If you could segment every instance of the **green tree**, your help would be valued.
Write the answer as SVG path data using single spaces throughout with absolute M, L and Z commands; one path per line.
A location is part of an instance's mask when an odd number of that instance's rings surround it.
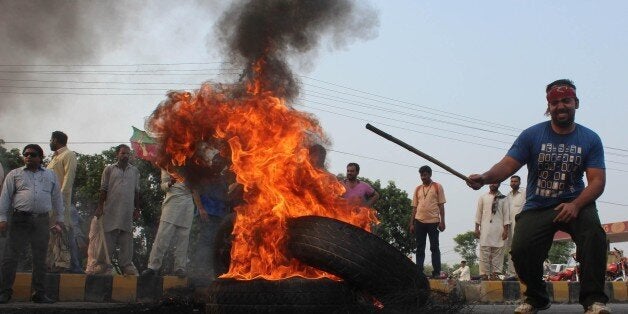
M 474 231 L 467 231 L 469 232 L 459 234 L 454 238 L 455 244 L 454 251 L 458 253 L 462 258 L 466 260 L 469 265 L 475 264 L 478 259 L 477 254 L 478 240 L 475 236 Z
M 375 234 L 390 243 L 398 249 L 404 254 L 408 255 L 416 251 L 416 238 L 413 234 L 409 233 L 408 224 L 412 211 L 411 201 L 408 197 L 407 193 L 396 186 L 394 181 L 389 181 L 385 188 L 381 188 L 379 180 L 372 183 L 380 195 L 379 199 L 374 205 L 381 223 L 375 230 Z
M 21 149 L 15 148 L 8 150 L 3 146 L 5 143 L 1 138 L 0 140 L 0 162 L 4 168 L 5 176 L 7 172 L 13 169 L 23 166 L 24 164 L 21 154 Z
M 563 264 L 567 262 L 570 256 L 571 252 L 573 252 L 575 248 L 574 242 L 570 241 L 566 241 L 562 242 L 553 242 L 553 243 L 548 253 L 548 258 L 551 263 Z

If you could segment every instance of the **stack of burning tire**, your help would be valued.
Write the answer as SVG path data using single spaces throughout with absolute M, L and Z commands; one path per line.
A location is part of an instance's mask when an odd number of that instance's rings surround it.
M 240 281 L 231 279 L 219 279 L 213 282 L 209 289 L 209 295 L 206 309 L 208 313 L 363 313 L 374 312 L 397 313 L 416 312 L 423 308 L 429 297 L 429 281 L 418 269 L 415 264 L 395 248 L 380 238 L 358 227 L 330 218 L 315 216 L 305 216 L 288 220 L 288 238 L 286 250 L 293 257 L 304 263 L 337 276 L 344 281 L 334 281 L 327 279 L 313 279 L 291 278 L 277 281 L 259 280 Z M 233 216 L 224 221 L 216 237 L 216 250 L 217 272 L 222 273 L 228 269 L 230 245 L 230 238 Z

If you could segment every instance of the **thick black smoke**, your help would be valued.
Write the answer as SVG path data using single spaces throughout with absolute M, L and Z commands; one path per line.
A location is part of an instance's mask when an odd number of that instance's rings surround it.
M 236 2 L 226 11 L 217 24 L 218 37 L 222 42 L 232 62 L 247 69 L 246 74 L 250 80 L 252 73 L 251 68 L 258 62 L 263 62 L 263 70 L 260 74 L 264 90 L 271 90 L 278 96 L 291 100 L 298 95 L 299 85 L 288 64 L 288 59 L 298 54 L 305 58 L 312 57 L 322 37 L 329 34 L 335 46 L 341 46 L 354 39 L 366 39 L 372 37 L 379 22 L 376 13 L 370 8 L 362 5 L 357 1 L 341 0 L 249 0 Z
M 0 114 L 20 119 L 25 117 L 24 110 L 28 111 L 31 117 L 39 111 L 36 104 L 24 103 L 22 93 L 35 91 L 31 89 L 19 89 L 6 87 L 16 85 L 29 85 L 19 80 L 38 79 L 56 79 L 60 77 L 40 74 L 42 70 L 72 70 L 72 68 L 58 67 L 35 67 L 31 65 L 56 65 L 98 63 L 103 54 L 116 49 L 124 43 L 126 30 L 132 28 L 133 18 L 141 4 L 134 2 L 97 1 L 43 0 L 0 0 L 0 63 L 0 82 L 2 86 L 0 97 Z M 44 103 L 47 112 L 60 110 L 58 97 L 52 97 Z
M 0 38 L 3 42 L 0 46 L 0 55 L 3 60 L 11 60 L 16 63 L 29 64 L 44 62 L 62 63 L 67 62 L 74 64 L 97 61 L 101 52 L 114 48 L 121 43 L 129 18 L 135 11 L 137 5 L 129 6 L 117 5 L 111 1 L 77 1 L 25 0 L 21 1 L 9 0 L 0 0 Z

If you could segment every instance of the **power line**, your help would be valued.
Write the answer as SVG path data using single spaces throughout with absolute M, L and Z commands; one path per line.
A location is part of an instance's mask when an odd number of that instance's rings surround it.
M 338 84 L 333 83 L 321 80 L 306 76 L 301 75 L 301 77 L 334 86 L 339 87 L 353 91 L 381 98 L 400 103 L 402 103 L 427 109 L 451 115 L 457 116 L 463 118 L 479 121 L 486 123 L 489 125 L 495 125 L 503 127 L 509 129 L 516 129 L 510 126 L 489 121 L 479 119 L 445 111 L 421 105 L 392 98 L 372 93 L 352 88 Z
M 189 65 L 198 65 L 221 64 L 232 64 L 229 62 L 184 62 L 180 63 L 141 63 L 119 64 L 42 64 L 17 64 L 19 65 L 11 64 L 0 64 L 0 66 L 5 67 L 100 67 L 139 66 L 156 66 Z
M 172 89 L 156 88 L 130 88 L 108 87 L 55 87 L 33 86 L 0 85 L 0 87 L 7 88 L 32 89 L 58 89 L 81 90 L 119 90 L 142 91 L 167 91 Z M 410 114 L 401 111 L 389 110 L 376 106 L 372 106 L 367 104 L 356 103 L 365 107 L 390 113 L 402 114 L 416 117 L 421 119 L 463 127 L 481 131 L 495 133 L 514 137 L 514 135 L 498 132 L 491 131 L 489 130 L 432 118 Z M 41 91 L 30 93 L 33 94 L 73 95 L 92 95 L 96 96 L 109 95 L 116 95 L 120 96 L 137 95 L 145 96 L 154 95 L 164 95 L 160 93 L 159 94 L 147 93 L 141 94 L 119 93 L 115 94 L 109 93 L 80 93 L 58 92 L 46 92 Z M 477 136 L 445 129 L 431 127 L 439 130 L 465 136 L 474 136 L 478 138 L 505 144 L 511 143 L 496 139 Z M 359 113 L 367 115 L 372 115 L 372 114 L 331 105 L 324 103 L 308 100 L 311 102 L 330 107 Z M 388 117 L 374 115 L 381 118 L 419 126 L 428 127 L 424 125 Z M 0 91 L 0 93 L 11 94 L 28 94 L 20 92 L 6 92 Z M 627 157 L 628 155 L 607 152 L 607 154 L 612 155 Z M 334 98 L 319 96 L 313 96 L 330 100 L 337 100 Z M 355 102 L 345 101 L 341 100 L 340 103 L 355 104 Z
M 517 137 L 514 135 L 508 134 L 485 129 L 452 122 L 432 118 L 413 114 L 395 110 L 386 109 L 378 106 L 370 105 L 362 103 L 356 103 L 366 107 L 382 111 L 389 113 L 403 114 L 403 115 L 436 122 L 472 129 L 490 133 L 493 134 L 508 135 L 506 136 Z M 331 98 L 319 96 L 313 96 L 329 100 L 333 100 L 338 102 L 350 104 L 357 104 L 355 103 L 349 102 L 343 100 L 339 101 Z
M 164 76 L 183 76 L 181 75 L 190 76 L 198 76 L 203 75 L 201 76 L 216 75 L 240 75 L 242 72 L 228 73 L 161 73 L 157 74 L 151 73 L 145 73 L 131 72 L 125 73 L 121 72 L 111 73 L 88 73 L 84 72 L 80 73 L 68 72 L 49 72 L 45 73 L 38 73 L 40 74 L 53 75 L 62 74 L 60 75 L 73 74 L 99 74 L 113 76 L 157 76 L 155 75 Z M 1 74 L 4 71 L 0 71 Z
M 33 95 L 61 95 L 84 96 L 152 96 L 159 95 L 163 96 L 163 93 L 146 93 L 142 94 L 134 93 L 82 93 L 60 92 L 18 92 L 0 91 L 0 94 L 10 94 Z
M 429 135 L 446 139 L 482 146 L 492 148 L 499 150 L 503 150 L 503 148 L 501 147 L 492 146 L 473 142 L 463 140 L 444 136 L 416 130 L 400 127 L 377 121 L 378 124 L 387 126 L 412 132 Z M 314 107 L 304 105 L 300 105 L 307 108 L 311 108 L 316 110 L 325 112 L 357 120 L 364 122 L 374 122 L 371 120 L 358 118 L 351 116 L 330 111 Z
M 67 83 L 90 84 L 106 84 L 139 85 L 159 85 L 163 84 L 168 85 L 188 85 L 194 87 L 200 86 L 203 82 L 196 83 L 174 82 L 131 82 L 109 81 L 91 81 L 69 80 L 51 80 L 29 79 L 12 79 L 0 78 L 0 81 L 28 82 L 51 83 Z M 232 72 L 228 74 L 233 74 Z
M 378 97 L 396 102 L 402 103 L 432 110 L 469 119 L 483 122 L 489 125 L 494 126 L 501 126 L 505 128 L 520 132 L 522 131 L 522 129 L 485 120 L 483 120 L 453 113 L 442 110 L 436 109 L 426 106 L 421 105 L 388 97 L 356 89 L 338 84 L 333 83 L 301 75 L 302 77 L 319 82 L 342 88 L 373 96 Z M 608 149 L 624 151 L 628 152 L 628 149 L 624 149 L 620 148 L 604 146 L 604 148 L 608 148 Z M 346 94 L 346 93 L 335 91 L 342 94 Z M 356 97 L 360 97 L 362 96 L 352 95 Z M 628 156 L 628 155 L 619 155 L 622 156 Z
M 40 74 L 116 74 L 139 73 L 159 73 L 160 75 L 165 74 L 161 72 L 195 72 L 218 71 L 241 71 L 238 69 L 230 69 L 210 68 L 205 69 L 162 69 L 140 70 L 0 70 L 0 73 L 5 73 L 18 74 L 25 73 L 29 74 L 33 73 Z
M 324 106 L 343 110 L 363 114 L 369 116 L 371 116 L 389 120 L 397 122 L 400 122 L 417 126 L 426 127 L 433 128 L 431 129 L 439 130 L 456 134 L 460 135 L 471 136 L 482 139 L 498 142 L 504 144 L 511 144 L 508 142 L 502 141 L 495 139 L 466 134 L 465 133 L 448 130 L 442 129 L 411 122 L 373 114 L 366 113 L 361 111 L 344 108 L 331 105 L 311 100 L 307 101 L 309 102 L 319 104 Z M 306 105 L 302 105 L 300 106 L 309 107 Z M 314 106 L 309 108 L 315 108 Z
M 169 66 L 192 65 L 228 64 L 232 64 L 231 62 L 217 61 L 212 62 L 190 62 L 168 63 L 139 63 L 117 64 L 0 64 L 1 67 L 108 67 L 151 66 Z M 427 109 L 434 111 L 482 122 L 492 126 L 499 126 L 510 129 L 519 131 L 521 130 L 511 126 L 500 124 L 463 115 L 452 113 L 446 111 L 424 106 L 409 102 L 400 100 L 385 96 L 349 87 L 339 84 L 333 83 L 303 75 L 301 77 L 311 80 L 338 87 L 364 94 L 400 103 L 403 103 Z M 605 146 L 608 149 L 628 152 L 628 149 Z M 189 71 L 201 71 L 204 69 L 195 69 Z M 352 95 L 356 97 L 361 97 L 363 96 Z
M 357 103 L 348 99 L 314 91 L 307 92 L 333 97 L 332 98 L 321 96 L 313 96 L 325 99 L 342 102 L 350 104 L 366 106 L 376 110 L 414 116 L 420 118 L 442 123 L 450 124 L 463 127 L 472 128 L 486 132 L 490 132 L 515 137 L 511 134 L 501 133 L 484 129 L 437 119 L 414 115 L 399 111 L 387 110 L 381 107 L 368 105 L 363 103 Z M 29 94 L 40 95 L 44 94 L 61 95 L 80 95 L 103 96 L 111 95 L 116 96 L 125 96 L 138 95 L 143 96 L 162 95 L 146 93 L 142 94 L 120 93 L 116 94 L 94 93 L 40 92 L 29 93 L 8 91 L 3 91 L 2 94 Z M 437 111 L 447 113 L 451 115 L 461 116 L 468 119 L 489 123 L 488 121 L 476 119 L 448 112 L 406 102 L 401 101 L 371 93 L 358 90 L 341 85 L 307 77 L 306 78 L 327 84 L 382 98 L 426 108 Z M 42 80 L 14 80 L 17 81 L 32 81 L 55 82 L 92 83 L 104 83 L 106 82 L 98 81 L 85 82 L 83 81 L 64 81 Z M 350 95 L 373 101 L 377 100 L 361 96 L 346 93 L 314 85 L 310 85 L 316 88 L 320 88 L 338 93 Z M 191 71 L 222 70 L 220 69 L 207 69 L 177 70 L 167 69 L 165 70 L 150 70 L 145 72 L 178 71 Z M 130 90 L 164 90 L 162 89 L 133 89 L 111 88 L 104 87 L 100 88 L 92 88 L 91 89 Z M 91 88 L 80 87 L 57 87 L 60 89 L 74 89 L 87 90 Z M 606 152 L 609 155 L 628 157 L 628 155 L 610 152 Z M 32 89 L 36 87 L 7 86 L 3 86 L 7 88 L 21 88 Z M 106 83 L 126 84 L 135 84 L 134 82 L 112 82 L 110 81 Z M 628 150 L 614 147 L 604 147 L 608 149 L 623 151 L 628 151 Z M 138 71 L 128 72 L 128 75 L 144 75 Z M 110 73 L 121 74 L 121 71 L 99 71 L 102 73 Z M 232 75 L 240 73 L 214 73 L 220 75 Z M 136 84 L 166 84 L 168 83 L 150 83 L 140 82 Z M 477 123 L 465 119 L 453 118 L 468 122 Z M 500 124 L 490 123 L 493 127 Z M 451 119 L 451 116 L 440 115 Z M 165 74 L 180 75 L 171 73 L 160 73 Z M 400 106 L 396 104 L 397 106 L 409 109 L 411 108 Z M 510 129 L 517 130 L 516 128 L 508 127 Z M 95 71 L 82 71 L 92 73 Z M 430 112 L 429 114 L 439 115 L 434 113 Z M 66 72 L 56 72 L 60 74 Z M 0 79 L 1 80 L 11 80 L 9 79 Z M 49 89 L 54 87 L 45 87 Z

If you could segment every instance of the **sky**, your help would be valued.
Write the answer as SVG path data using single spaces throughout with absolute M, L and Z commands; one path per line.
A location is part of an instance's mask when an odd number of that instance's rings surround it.
M 602 223 L 628 220 L 628 201 L 622 195 L 621 176 L 628 174 L 628 140 L 622 126 L 628 119 L 626 84 L 628 45 L 626 38 L 628 3 L 624 1 L 481 1 L 367 1 L 377 18 L 365 15 L 366 35 L 340 42 L 324 35 L 317 50 L 290 59 L 293 71 L 301 83 L 301 93 L 293 105 L 317 116 L 331 142 L 327 165 L 331 173 L 344 173 L 347 162 L 359 162 L 362 176 L 385 183 L 392 181 L 410 195 L 419 183 L 418 168 L 426 163 L 434 169 L 433 179 L 443 185 L 446 197 L 446 229 L 440 236 L 443 261 L 452 264 L 461 259 L 453 250 L 456 235 L 473 229 L 477 198 L 489 188 L 474 192 L 460 179 L 364 128 L 368 122 L 465 174 L 482 173 L 501 158 L 522 129 L 545 120 L 545 84 L 564 77 L 575 81 L 580 101 L 575 120 L 597 132 L 604 142 L 607 166 L 607 187 L 597 206 Z M 241 70 L 230 65 L 213 27 L 230 2 L 214 1 L 178 1 L 175 7 L 170 1 L 0 1 L 0 43 L 0 124 L 0 137 L 10 149 L 36 141 L 46 145 L 53 130 L 61 130 L 69 134 L 69 148 L 83 154 L 97 153 L 130 139 L 132 125 L 144 129 L 144 122 L 170 89 L 196 89 L 203 81 L 228 82 L 235 80 Z M 519 171 L 525 185 L 526 168 Z M 510 189 L 504 184 L 500 190 L 505 193 Z M 628 249 L 626 243 L 612 246 Z

